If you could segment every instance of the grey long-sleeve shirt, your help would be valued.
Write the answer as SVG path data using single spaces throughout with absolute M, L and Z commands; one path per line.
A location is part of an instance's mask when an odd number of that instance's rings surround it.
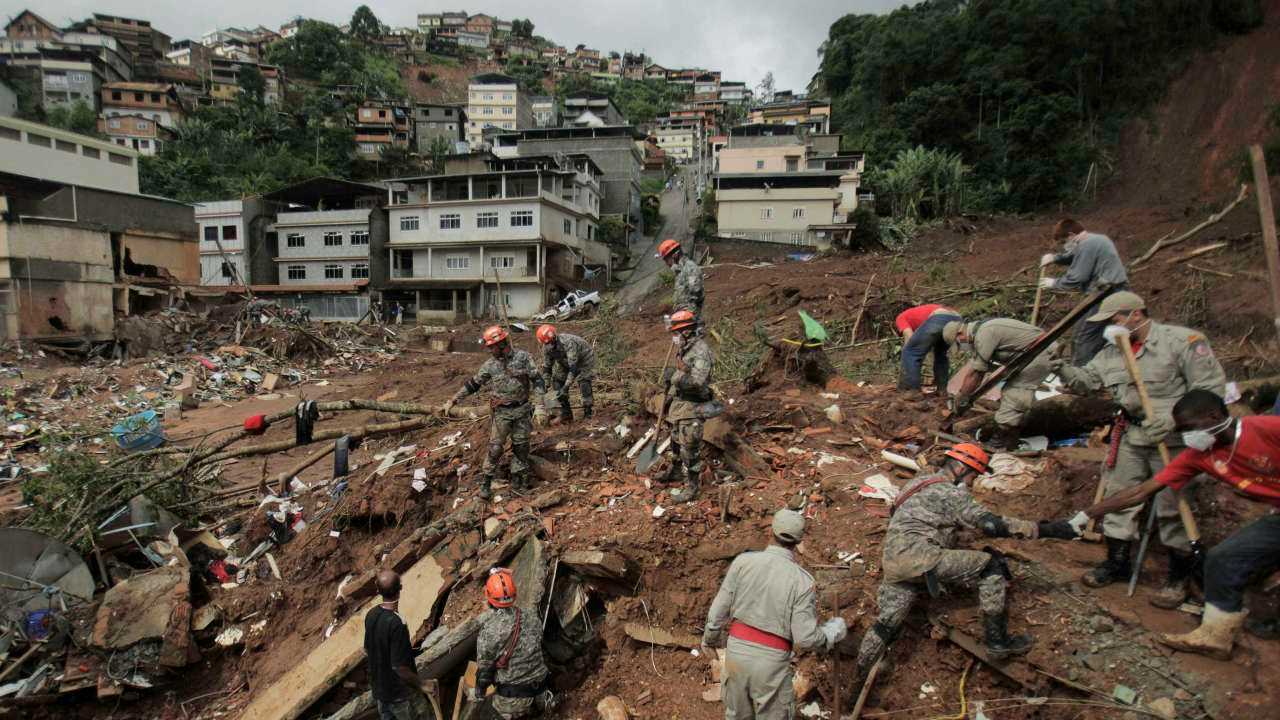
M 729 623 L 735 619 L 757 629 L 791 640 L 793 652 L 823 648 L 826 640 L 817 623 L 817 599 L 812 576 L 795 562 L 791 552 L 775 544 L 762 551 L 744 553 L 735 558 L 710 608 L 704 628 L 704 642 L 711 647 L 724 647 Z
M 1113 241 L 1105 235 L 1087 232 L 1072 251 L 1059 254 L 1055 257 L 1054 264 L 1069 265 L 1067 273 L 1056 280 L 1055 289 L 1093 292 L 1103 287 L 1113 286 L 1127 283 L 1127 271 L 1115 248 Z

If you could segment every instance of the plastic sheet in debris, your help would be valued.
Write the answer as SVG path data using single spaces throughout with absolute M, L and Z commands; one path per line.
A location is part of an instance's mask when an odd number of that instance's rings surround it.
M 1043 464 L 1031 464 L 1013 455 L 1006 453 L 997 453 L 990 459 L 990 472 L 976 480 L 975 488 L 981 491 L 1008 493 L 1016 493 L 1029 487 L 1035 482 L 1036 476 L 1043 471 Z
M 863 497 L 883 500 L 887 504 L 892 504 L 899 495 L 900 490 L 885 474 L 875 474 L 863 480 L 863 485 L 858 489 L 858 494 Z

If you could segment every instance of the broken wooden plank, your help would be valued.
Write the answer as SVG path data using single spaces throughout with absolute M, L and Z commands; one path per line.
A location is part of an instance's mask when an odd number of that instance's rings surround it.
M 579 550 L 566 552 L 560 559 L 561 563 L 585 575 L 610 579 L 621 579 L 627 574 L 626 558 L 616 552 L 602 551 Z
M 993 669 L 1021 686 L 1026 690 L 1038 696 L 1043 694 L 1043 682 L 1036 671 L 1019 658 L 1012 658 L 1005 660 L 997 660 L 989 656 L 984 644 L 961 630 L 953 627 L 937 616 L 930 614 L 929 621 L 941 635 Z
M 624 627 L 626 634 L 633 639 L 640 642 L 665 647 L 677 647 L 689 649 L 698 648 L 701 644 L 701 640 L 695 635 L 664 630 L 636 622 L 629 622 Z
M 251 700 L 240 713 L 241 718 L 256 720 L 296 720 L 320 697 L 339 682 L 365 658 L 363 643 L 365 614 L 379 603 L 374 597 L 352 614 L 325 640 L 267 688 L 255 691 Z M 411 567 L 402 577 L 403 589 L 398 610 L 412 633 L 428 619 L 439 595 L 446 586 L 444 573 L 434 557 L 428 555 Z

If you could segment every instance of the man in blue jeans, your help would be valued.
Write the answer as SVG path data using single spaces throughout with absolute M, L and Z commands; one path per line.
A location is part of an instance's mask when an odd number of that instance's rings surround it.
M 939 304 L 927 304 L 910 308 L 899 314 L 895 321 L 895 327 L 904 340 L 901 359 L 901 370 L 898 388 L 902 390 L 920 390 L 922 385 L 922 367 L 925 356 L 932 351 L 934 384 L 942 394 L 945 389 L 950 375 L 949 347 L 942 337 L 942 330 L 946 323 L 963 320 L 958 312 Z

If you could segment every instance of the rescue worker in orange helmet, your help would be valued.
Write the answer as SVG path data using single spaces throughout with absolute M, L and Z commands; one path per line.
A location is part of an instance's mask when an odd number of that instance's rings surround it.
M 974 480 L 990 471 L 987 451 L 972 443 L 959 443 L 945 452 L 946 460 L 939 471 L 920 475 L 905 484 L 892 505 L 891 517 L 883 545 L 882 580 L 878 594 L 879 617 L 862 639 L 857 669 L 864 676 L 889 647 L 921 589 L 936 597 L 943 586 L 966 588 L 976 585 L 984 622 L 987 653 L 997 660 L 1027 652 L 1033 644 L 1032 637 L 1008 634 L 1005 597 L 1008 580 L 1012 578 L 1003 556 L 987 547 L 984 551 L 953 548 L 955 531 L 962 528 L 974 529 L 989 537 L 1006 537 L 1074 539 L 1078 531 L 1066 520 L 1038 522 L 997 515 L 977 502 L 970 493 Z
M 500 326 L 490 326 L 482 334 L 482 343 L 488 347 L 492 355 L 452 398 L 443 405 L 442 412 L 447 416 L 458 401 L 478 391 L 487 385 L 490 389 L 490 438 L 483 466 L 479 495 L 483 500 L 492 497 L 492 482 L 496 467 L 508 438 L 512 448 L 511 475 L 514 488 L 518 491 L 530 489 L 528 452 L 532 428 L 531 417 L 540 425 L 545 421 L 546 413 L 541 404 L 531 403 L 531 389 L 541 395 L 545 393 L 542 377 L 537 371 L 528 352 L 512 347 L 508 331 Z
M 666 239 L 659 244 L 657 254 L 675 273 L 672 304 L 673 312 L 688 310 L 701 320 L 704 297 L 702 268 L 696 262 L 685 256 L 680 243 L 673 239 Z
M 553 325 L 545 324 L 537 329 L 536 336 L 543 350 L 542 378 L 548 390 L 548 412 L 553 401 L 558 403 L 561 423 L 568 423 L 573 419 L 569 396 L 569 390 L 575 382 L 579 385 L 582 398 L 582 417 L 586 419 L 592 417 L 593 411 L 592 381 L 594 377 L 595 357 L 591 344 L 577 335 L 559 332 Z
M 698 497 L 703 466 L 702 457 L 703 424 L 707 416 L 703 409 L 715 398 L 710 385 L 714 364 L 714 356 L 709 346 L 698 332 L 698 321 L 691 311 L 683 310 L 675 313 L 669 319 L 672 338 L 676 345 L 676 361 L 674 367 L 668 367 L 664 380 L 666 387 L 667 418 L 672 424 L 671 442 L 674 457 L 667 473 L 659 478 L 659 482 L 673 483 L 682 479 L 680 470 L 683 465 L 684 487 L 672 492 L 673 502 L 690 502 Z
M 493 568 L 485 585 L 486 598 L 490 609 L 481 616 L 481 625 L 477 638 L 477 667 L 476 686 L 470 691 L 470 699 L 477 703 L 486 701 L 486 691 L 491 686 L 496 686 L 496 692 L 490 697 L 492 710 L 496 716 L 505 720 L 528 717 L 536 712 L 545 713 L 554 707 L 554 696 L 547 687 L 548 670 L 542 655 L 542 626 L 535 608 L 519 606 L 516 583 L 511 571 L 504 568 Z

